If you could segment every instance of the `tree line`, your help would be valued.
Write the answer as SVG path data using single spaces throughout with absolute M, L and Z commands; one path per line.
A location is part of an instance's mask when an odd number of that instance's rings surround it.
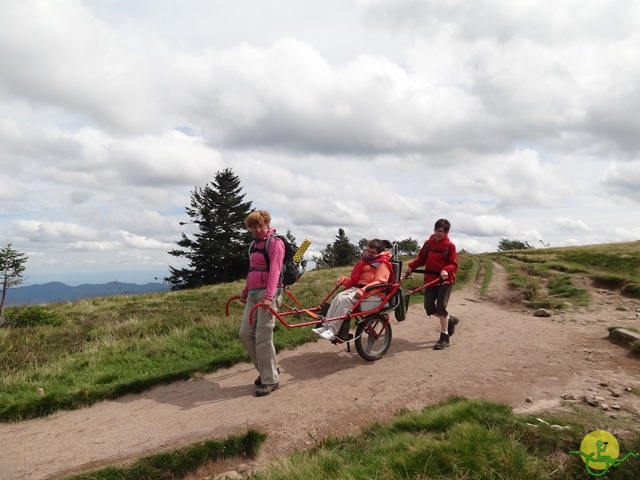
M 197 231 L 190 236 L 183 232 L 177 248 L 167 252 L 173 256 L 188 259 L 188 266 L 180 268 L 169 267 L 170 275 L 163 280 L 175 290 L 191 288 L 218 283 L 235 281 L 245 277 L 248 271 L 247 254 L 253 238 L 244 225 L 244 219 L 253 209 L 252 202 L 245 199 L 240 180 L 232 169 L 228 168 L 215 173 L 213 181 L 203 187 L 196 187 L 191 196 L 190 205 L 184 209 L 190 220 L 180 223 L 184 225 L 196 225 Z M 317 255 L 312 257 L 316 269 L 331 268 L 352 265 L 358 261 L 362 251 L 367 247 L 368 239 L 362 238 L 354 245 L 343 228 L 339 228 L 333 242 L 329 244 Z M 421 245 L 416 239 L 408 238 L 396 242 L 399 255 L 416 256 Z M 516 240 L 500 239 L 498 251 L 533 248 L 529 243 Z M 289 229 L 286 234 L 289 240 L 296 244 L 296 240 Z
M 253 237 L 244 224 L 245 217 L 253 210 L 253 202 L 247 201 L 242 189 L 240 180 L 232 169 L 228 168 L 215 173 L 213 181 L 203 187 L 197 187 L 192 192 L 189 206 L 184 209 L 190 220 L 179 223 L 183 225 L 194 225 L 195 231 L 189 235 L 183 232 L 177 243 L 178 247 L 168 252 L 172 256 L 186 259 L 189 265 L 179 268 L 169 266 L 169 275 L 163 279 L 173 290 L 193 288 L 206 285 L 235 281 L 245 277 L 249 268 L 247 257 Z M 369 240 L 363 238 L 355 245 L 346 235 L 344 229 L 340 228 L 333 242 L 311 259 L 317 269 L 345 266 L 355 264 Z M 416 240 L 411 238 L 398 242 L 399 254 L 410 255 L 417 254 L 420 246 Z M 296 239 L 288 229 L 286 236 L 291 242 L 296 243 Z M 302 267 L 306 267 L 306 260 L 302 261 Z
M 235 281 L 243 278 L 247 275 L 249 267 L 247 256 L 253 237 L 244 224 L 245 217 L 253 210 L 253 202 L 245 199 L 240 180 L 229 167 L 214 174 L 214 180 L 202 187 L 197 187 L 191 192 L 190 203 L 184 210 L 190 220 L 180 222 L 181 225 L 194 225 L 196 230 L 189 234 L 182 232 L 181 237 L 176 243 L 177 247 L 168 252 L 171 256 L 187 259 L 187 266 L 178 268 L 169 265 L 169 275 L 162 280 L 174 290 L 196 288 L 202 286 Z M 343 228 L 339 228 L 333 242 L 311 258 L 317 269 L 341 267 L 356 264 L 369 239 L 361 238 L 356 245 L 347 236 Z M 0 327 L 4 324 L 3 312 L 7 290 L 22 283 L 28 257 L 14 249 L 11 243 L 0 249 Z M 416 239 L 408 238 L 396 242 L 399 255 L 413 256 L 418 253 L 420 245 Z M 527 242 L 501 238 L 498 247 L 499 251 L 535 248 Z M 296 239 L 288 229 L 286 236 L 291 242 L 296 243 Z M 302 264 L 303 270 L 307 263 L 304 259 Z

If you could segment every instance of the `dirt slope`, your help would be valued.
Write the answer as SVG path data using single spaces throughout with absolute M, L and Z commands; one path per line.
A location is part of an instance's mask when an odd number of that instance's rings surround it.
M 310 445 L 325 436 L 356 433 L 361 426 L 386 419 L 402 407 L 414 410 L 455 395 L 507 403 L 520 412 L 534 412 L 559 406 L 561 394 L 572 394 L 581 399 L 588 388 L 596 388 L 604 398 L 612 397 L 608 388 L 640 387 L 640 361 L 624 348 L 609 341 L 606 326 L 638 326 L 640 322 L 640 303 L 592 288 L 593 300 L 589 309 L 540 318 L 525 310 L 508 289 L 505 272 L 497 266 L 491 291 L 481 299 L 477 286 L 470 285 L 452 295 L 449 309 L 462 320 L 448 349 L 436 352 L 431 348 L 438 336 L 437 321 L 426 317 L 416 295 L 406 321 L 393 324 L 393 341 L 386 358 L 369 364 L 343 347 L 320 341 L 278 355 L 282 374 L 281 388 L 266 398 L 253 397 L 255 370 L 247 363 L 185 382 L 176 383 L 87 408 L 14 424 L 0 424 L 0 480 L 52 479 L 106 465 L 123 463 L 147 455 L 210 438 L 222 438 L 254 428 L 268 433 L 268 438 L 258 458 L 245 465 L 216 465 L 192 478 L 236 468 L 243 473 L 265 466 L 271 460 Z M 620 406 L 619 416 L 639 413 L 638 397 L 625 391 L 621 397 L 610 400 Z

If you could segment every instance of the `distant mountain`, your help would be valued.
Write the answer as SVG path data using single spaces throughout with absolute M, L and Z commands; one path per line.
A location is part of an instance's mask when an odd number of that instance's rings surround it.
M 19 287 L 8 289 L 5 305 L 29 305 L 79 300 L 89 298 L 148 293 L 170 291 L 170 286 L 160 283 L 148 283 L 144 285 L 116 282 L 111 282 L 104 284 L 85 284 L 77 286 L 71 286 L 58 282 L 51 282 L 43 284 Z

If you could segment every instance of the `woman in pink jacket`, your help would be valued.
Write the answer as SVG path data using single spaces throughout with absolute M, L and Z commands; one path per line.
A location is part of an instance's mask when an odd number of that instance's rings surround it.
M 435 315 L 439 320 L 441 331 L 439 341 L 433 346 L 437 351 L 449 347 L 450 337 L 454 334 L 455 328 L 459 321 L 456 317 L 450 316 L 447 310 L 447 306 L 458 267 L 457 254 L 455 244 L 449 239 L 448 234 L 451 226 L 449 221 L 445 219 L 438 219 L 434 226 L 434 232 L 422 246 L 416 259 L 408 263 L 408 268 L 405 276 L 410 276 L 413 270 L 424 266 L 424 282 L 427 283 L 440 278 L 440 283 L 424 290 L 424 308 L 428 316 Z
M 270 226 L 271 218 L 269 212 L 264 210 L 258 210 L 249 214 L 245 220 L 245 224 L 255 237 L 249 254 L 250 266 L 245 285 L 241 294 L 241 300 L 245 305 L 239 336 L 243 345 L 260 375 L 255 381 L 257 397 L 268 395 L 279 386 L 279 370 L 277 365 L 275 348 L 273 344 L 273 332 L 275 325 L 275 317 L 267 308 L 257 308 L 253 320 L 250 324 L 250 313 L 255 305 L 262 304 L 277 310 L 281 305 L 283 292 L 280 284 L 281 272 L 285 249 L 283 241 L 276 237 L 270 239 L 268 256 L 270 260 L 268 266 L 265 254 L 268 238 L 276 232 Z

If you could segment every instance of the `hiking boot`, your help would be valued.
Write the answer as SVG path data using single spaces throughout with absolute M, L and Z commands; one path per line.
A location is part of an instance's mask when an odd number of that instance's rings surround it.
M 261 378 L 259 375 L 254 382 L 254 385 L 258 386 L 262 385 Z M 277 369 L 277 373 L 280 374 L 280 370 L 278 366 Z
M 258 397 L 269 395 L 270 393 L 278 388 L 279 388 L 279 383 L 275 383 L 277 384 L 268 385 L 262 384 L 257 387 L 255 392 Z
M 448 334 L 450 338 L 455 332 L 456 325 L 459 323 L 459 319 L 457 317 L 453 316 L 449 316 L 448 325 Z
M 449 335 L 442 332 L 441 331 L 440 338 L 433 348 L 436 350 L 442 350 L 448 347 L 449 345 Z

